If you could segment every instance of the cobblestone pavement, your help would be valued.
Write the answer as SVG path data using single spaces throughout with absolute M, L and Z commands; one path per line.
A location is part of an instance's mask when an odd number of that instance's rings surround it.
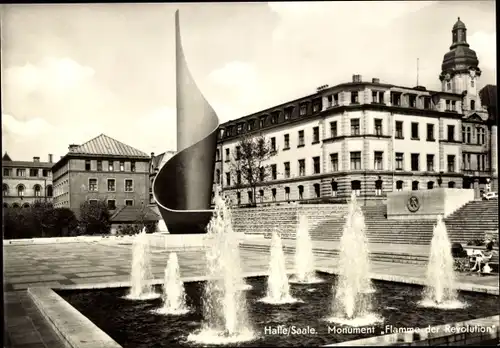
M 128 281 L 130 276 L 131 258 L 131 247 L 129 243 L 74 242 L 76 243 L 54 244 L 11 245 L 4 246 L 4 294 L 6 326 L 7 335 L 4 335 L 4 347 L 21 348 L 34 347 L 57 348 L 64 346 L 29 299 L 25 289 L 29 287 L 38 286 L 55 287 L 61 285 Z M 205 274 L 204 252 L 193 250 L 177 251 L 182 276 L 193 276 Z M 372 272 L 404 276 L 425 277 L 425 267 L 417 265 L 379 262 L 372 262 Z M 241 253 L 243 270 L 247 272 L 267 269 L 269 254 L 243 250 Z M 162 278 L 168 257 L 168 252 L 161 250 L 152 250 L 152 270 L 155 278 Z M 458 281 L 493 286 L 498 286 L 498 278 L 494 276 L 482 277 L 461 274 Z M 337 259 L 316 256 L 317 267 L 334 267 Z M 293 268 L 293 255 L 286 255 L 287 267 Z

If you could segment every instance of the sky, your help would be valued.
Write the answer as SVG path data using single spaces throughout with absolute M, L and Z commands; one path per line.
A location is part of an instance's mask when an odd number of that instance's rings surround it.
M 81 144 L 103 133 L 147 153 L 176 149 L 175 60 L 174 12 L 179 8 L 182 41 L 189 68 L 200 89 L 219 116 L 221 123 L 314 93 L 318 86 L 350 82 L 353 74 L 360 74 L 365 81 L 377 76 L 382 82 L 412 87 L 417 83 L 417 57 L 419 61 L 419 84 L 438 91 L 442 59 L 451 44 L 451 30 L 458 17 L 467 25 L 467 41 L 476 52 L 483 72 L 481 85 L 496 84 L 496 37 L 494 1 L 412 1 L 328 2 L 313 2 L 138 4 L 79 4 L 1 5 L 1 36 L 2 148 L 15 160 L 31 160 L 35 155 L 46 161 L 50 152 L 56 161 L 67 152 L 68 144 Z

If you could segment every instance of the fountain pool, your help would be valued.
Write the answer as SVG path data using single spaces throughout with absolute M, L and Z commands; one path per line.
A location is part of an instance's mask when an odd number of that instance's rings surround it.
M 461 321 L 498 314 L 497 296 L 466 292 L 458 292 L 458 299 L 468 304 L 467 308 L 452 309 L 445 311 L 420 306 L 422 286 L 372 280 L 374 310 L 383 318 L 383 322 L 364 327 L 373 331 L 369 333 L 356 333 L 355 328 L 327 322 L 325 318 L 331 315 L 331 309 L 328 305 L 333 299 L 332 286 L 336 281 L 335 276 L 317 272 L 324 282 L 316 284 L 290 284 L 291 295 L 304 301 L 276 306 L 259 301 L 266 294 L 267 282 L 266 277 L 257 277 L 247 278 L 248 284 L 252 285 L 252 289 L 244 292 L 248 310 L 248 321 L 251 322 L 256 339 L 236 344 L 240 346 L 316 346 L 371 336 L 379 336 L 385 324 L 397 327 L 423 327 Z M 191 347 L 200 345 L 188 341 L 188 336 L 202 328 L 204 319 L 202 298 L 204 293 L 204 282 L 185 282 L 186 302 L 193 311 L 181 316 L 155 315 L 150 312 L 163 304 L 161 299 L 134 301 L 122 299 L 129 289 L 123 288 L 83 290 L 56 290 L 56 292 L 123 347 Z M 279 328 L 280 326 L 302 328 L 305 333 L 296 335 L 266 334 L 265 328 Z M 344 327 L 345 333 L 328 333 L 328 327 L 337 329 Z

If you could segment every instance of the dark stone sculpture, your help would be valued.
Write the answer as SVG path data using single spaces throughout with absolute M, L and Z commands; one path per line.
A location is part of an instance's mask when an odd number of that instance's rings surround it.
M 168 160 L 158 173 L 153 183 L 153 192 L 160 212 L 170 233 L 175 234 L 187 234 L 206 233 L 206 227 L 212 216 L 213 212 L 210 208 L 215 162 L 215 153 L 217 141 L 217 132 L 219 125 L 219 120 L 215 112 L 198 88 L 188 68 L 183 51 L 180 38 L 179 21 L 179 14 L 176 10 L 175 19 L 176 43 L 176 83 L 177 105 L 177 154 Z

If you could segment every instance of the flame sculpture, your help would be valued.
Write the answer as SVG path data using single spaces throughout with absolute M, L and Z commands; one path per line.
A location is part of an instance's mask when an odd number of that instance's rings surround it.
M 171 234 L 185 234 L 206 233 L 205 229 L 212 216 L 210 206 L 215 163 L 215 154 L 219 121 L 218 117 L 197 86 L 188 68 L 181 42 L 179 24 L 179 10 L 175 14 L 176 50 L 177 142 L 177 153 L 165 163 L 158 173 L 153 183 L 153 194 L 161 214 Z

